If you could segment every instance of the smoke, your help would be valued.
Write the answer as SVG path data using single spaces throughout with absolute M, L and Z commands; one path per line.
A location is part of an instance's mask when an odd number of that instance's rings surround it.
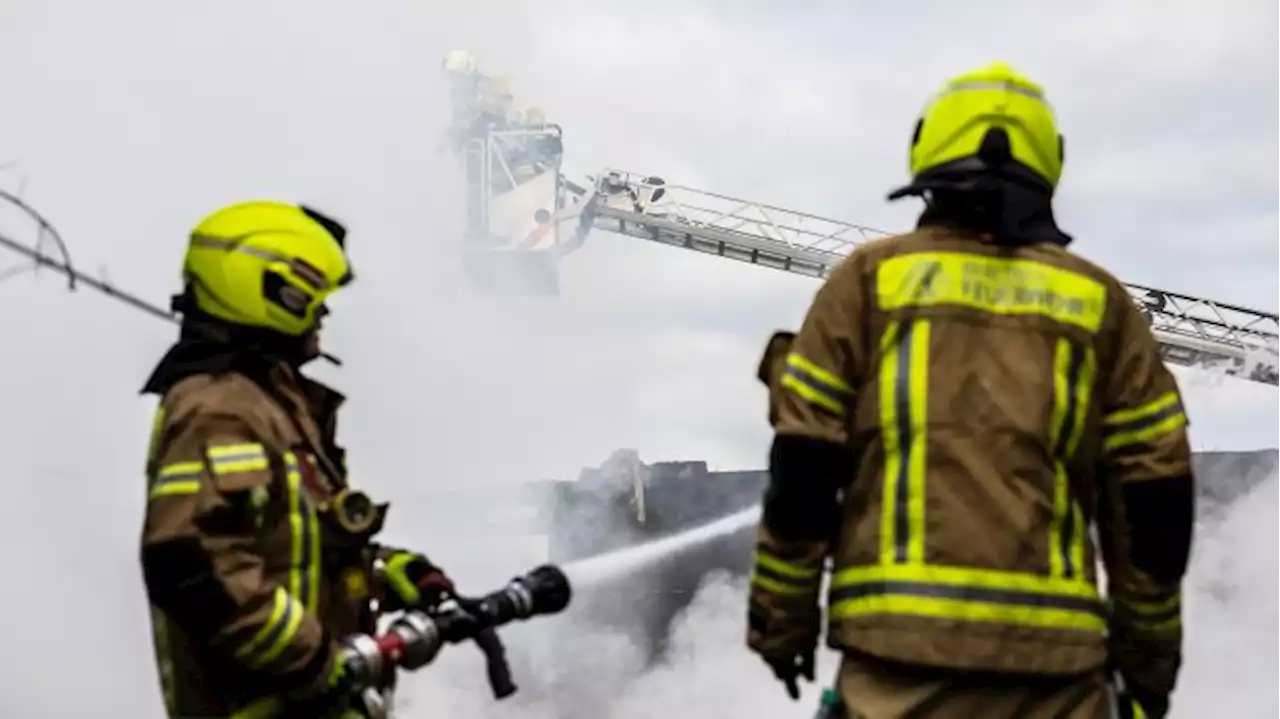
M 1185 667 L 1174 701 L 1176 716 L 1280 716 L 1280 702 L 1274 688 L 1280 669 L 1280 623 L 1277 612 L 1280 602 L 1280 591 L 1277 512 L 1280 505 L 1280 487 L 1275 474 L 1235 502 L 1218 522 L 1203 522 L 1197 527 L 1196 549 L 1186 601 Z
M 164 1 L 9 0 L 0 7 L 0 63 L 19 70 L 0 76 L 0 161 L 20 158 L 28 199 L 59 226 L 78 264 L 161 303 L 176 288 L 185 235 L 197 218 L 222 203 L 253 196 L 305 200 L 347 221 L 358 281 L 334 301 L 326 343 L 347 364 L 314 371 L 350 396 L 340 430 L 357 484 L 393 504 L 385 540 L 428 552 L 470 592 L 495 586 L 540 560 L 542 535 L 517 509 L 499 511 L 493 496 L 516 496 L 525 481 L 567 477 L 611 447 L 639 445 L 650 458 L 704 458 L 719 466 L 761 467 L 767 441 L 762 392 L 752 379 L 761 344 L 774 327 L 795 326 L 816 285 L 810 280 L 626 239 L 594 236 L 562 265 L 562 297 L 496 300 L 469 295 L 455 254 L 461 206 L 452 159 L 437 152 L 448 93 L 435 68 L 447 48 L 468 46 L 489 68 L 511 72 L 518 103 L 536 102 L 566 128 L 566 153 L 579 168 L 623 166 L 689 184 L 893 228 L 908 226 L 913 207 L 882 203 L 883 190 L 902 175 L 902 144 L 923 98 L 939 79 L 994 46 L 1037 63 L 1070 108 L 1077 168 L 1105 158 L 1105 196 L 1078 179 L 1063 198 L 1078 205 L 1077 235 L 1123 275 L 1149 269 L 1149 237 L 1161 236 L 1161 276 L 1226 300 L 1268 296 L 1275 256 L 1259 251 L 1234 261 L 1235 249 L 1275 235 L 1274 216 L 1239 204 L 1274 192 L 1274 172 L 1250 173 L 1274 146 L 1274 125 L 1254 138 L 1251 112 L 1238 113 L 1232 134 L 1213 132 L 1180 144 L 1149 129 L 1195 113 L 1169 110 L 1162 96 L 1190 97 L 1189 109 L 1267 104 L 1274 78 L 1241 72 L 1255 52 L 1273 69 L 1274 42 L 1253 13 L 1224 10 L 1212 34 L 1184 6 L 1152 5 L 1149 16 L 1110 19 L 1111 2 L 1066 10 L 1079 37 L 1134 27 L 1165 54 L 1122 38 L 1083 57 L 1074 41 L 1056 47 L 1029 29 L 1064 26 L 1020 4 L 996 24 L 934 2 L 926 28 L 915 10 L 853 17 L 837 2 L 807 15 L 756 8 L 728 13 L 709 3 L 428 2 Z M 0 436 L 4 436 L 6 492 L 0 503 L 0 554 L 7 569 L 0 628 L 11 648 L 0 687 L 0 717 L 161 716 L 136 544 L 144 500 L 142 461 L 153 403 L 135 392 L 173 336 L 173 328 L 85 291 L 70 294 L 48 274 L 0 284 L 0 324 L 6 371 L 0 375 Z M 432 668 L 406 680 L 407 718 L 636 716 L 803 715 L 741 647 L 742 587 L 710 582 L 677 627 L 668 664 L 646 671 L 647 648 L 634 627 L 608 628 L 573 613 L 506 632 L 523 691 L 509 704 L 490 702 L 478 651 L 451 647 Z M 1274 393 L 1238 383 L 1201 392 L 1193 415 L 1207 443 L 1254 445 L 1275 441 Z M 1143 93 L 1116 96 L 1116 68 L 1132 68 Z M 655 599 L 638 590 L 627 610 L 644 611 Z M 935 52 L 904 52 L 900 38 L 910 36 Z M 1163 60 L 1203 59 L 1194 74 Z M 1232 38 L 1208 55 L 1199 42 Z M 1179 222 L 1155 229 L 1134 216 Z M 1205 286 L 1211 276 L 1234 278 L 1226 287 Z
M 521 693 L 497 705 L 488 697 L 479 658 L 460 647 L 426 672 L 407 681 L 404 691 L 406 719 L 422 719 L 436 715 L 498 719 L 509 716 L 524 719 L 575 719 L 594 716 L 603 719 L 650 719 L 704 716 L 775 717 L 808 713 L 791 702 L 765 665 L 745 650 L 745 587 L 741 580 L 716 574 L 708 575 L 694 600 L 672 624 L 672 640 L 661 663 L 647 667 L 641 644 L 621 631 L 609 631 L 575 619 L 572 614 L 515 627 L 505 633 Z M 823 677 L 834 671 L 832 657 L 824 656 L 819 667 Z
M 715 572 L 705 578 L 695 598 L 671 625 L 672 639 L 661 662 L 648 667 L 641 644 L 622 629 L 605 630 L 570 613 L 511 628 L 506 634 L 522 693 L 499 705 L 489 699 L 478 654 L 465 648 L 450 648 L 437 665 L 405 682 L 405 719 L 422 719 L 436 715 L 498 719 L 511 716 L 523 719 L 668 719 L 672 717 L 804 717 L 815 711 L 819 687 L 833 679 L 838 658 L 826 649 L 819 654 L 818 685 L 807 685 L 801 703 L 793 703 L 762 662 L 745 650 L 745 581 Z M 1276 606 L 1280 604 L 1276 529 L 1280 504 L 1280 485 L 1273 469 L 1271 476 L 1225 508 L 1199 521 L 1192 565 L 1186 587 L 1184 666 L 1174 699 L 1172 717 L 1223 716 L 1274 716 L 1278 709 L 1273 679 L 1280 670 Z

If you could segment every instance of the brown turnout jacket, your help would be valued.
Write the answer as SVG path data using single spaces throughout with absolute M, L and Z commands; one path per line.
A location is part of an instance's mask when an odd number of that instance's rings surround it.
M 818 292 L 797 336 L 775 335 L 761 363 L 759 378 L 770 385 L 770 419 L 777 433 L 802 435 L 846 446 L 857 460 L 843 489 L 843 526 L 831 543 L 783 541 L 760 525 L 754 597 L 779 611 L 816 591 L 829 556 L 828 644 L 890 660 L 944 668 L 1065 674 L 1097 669 L 1106 662 L 1108 623 L 1113 612 L 1098 595 L 1092 527 L 1097 527 L 1112 601 L 1176 663 L 1181 640 L 1179 586 L 1159 583 L 1130 564 L 1120 487 L 1190 475 L 1190 453 L 1177 384 L 1161 360 L 1153 336 L 1121 283 L 1106 271 L 1054 244 L 1006 250 L 935 227 L 866 244 L 837 266 Z
M 378 504 L 373 525 L 356 535 L 334 521 L 333 500 L 347 485 L 343 451 L 334 443 L 335 417 L 343 397 L 282 364 L 271 367 L 265 385 L 239 372 L 187 375 L 164 393 L 157 411 L 146 468 L 149 485 L 141 555 L 152 611 L 158 667 L 170 717 L 230 717 L 263 697 L 320 692 L 333 666 L 334 639 L 373 629 L 368 600 L 377 592 L 371 566 L 382 550 L 368 541 L 381 525 L 386 506 Z

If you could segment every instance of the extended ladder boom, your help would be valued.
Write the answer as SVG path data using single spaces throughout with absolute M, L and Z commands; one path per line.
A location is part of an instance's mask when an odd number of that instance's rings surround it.
M 888 234 L 879 230 L 755 202 L 733 198 L 678 185 L 668 185 L 658 178 L 619 170 L 607 170 L 598 177 L 583 216 L 595 228 L 791 272 L 821 278 L 858 244 Z M 1167 362 L 1190 367 L 1204 367 L 1263 383 L 1278 385 L 1277 368 L 1277 315 L 1139 285 L 1125 284 L 1135 302 L 1150 323 Z

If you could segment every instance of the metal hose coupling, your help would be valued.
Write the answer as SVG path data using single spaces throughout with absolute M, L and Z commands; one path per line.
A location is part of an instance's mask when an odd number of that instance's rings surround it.
M 437 624 L 428 616 L 419 612 L 411 612 L 398 617 L 377 638 L 364 634 L 347 636 L 342 642 L 342 657 L 355 684 L 362 687 L 376 686 L 382 682 L 391 670 L 398 667 L 410 670 L 419 668 L 429 663 L 435 658 L 444 642 Z

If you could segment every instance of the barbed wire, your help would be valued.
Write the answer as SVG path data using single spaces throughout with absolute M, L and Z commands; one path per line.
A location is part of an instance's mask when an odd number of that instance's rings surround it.
M 147 314 L 176 323 L 179 319 L 176 314 L 153 303 L 132 292 L 120 289 L 103 277 L 93 277 L 78 269 L 73 265 L 69 249 L 56 227 L 41 213 L 20 196 L 26 185 L 24 176 L 16 193 L 0 188 L 0 199 L 17 209 L 27 218 L 35 224 L 36 234 L 34 242 L 25 242 L 0 231 L 0 245 L 25 257 L 27 261 L 0 271 L 0 283 L 28 272 L 38 273 L 42 267 L 64 275 L 67 279 L 67 290 L 76 291 L 81 284 Z M 0 170 L 9 169 L 16 165 L 16 160 L 0 165 Z M 53 253 L 46 249 L 50 244 L 53 248 Z

